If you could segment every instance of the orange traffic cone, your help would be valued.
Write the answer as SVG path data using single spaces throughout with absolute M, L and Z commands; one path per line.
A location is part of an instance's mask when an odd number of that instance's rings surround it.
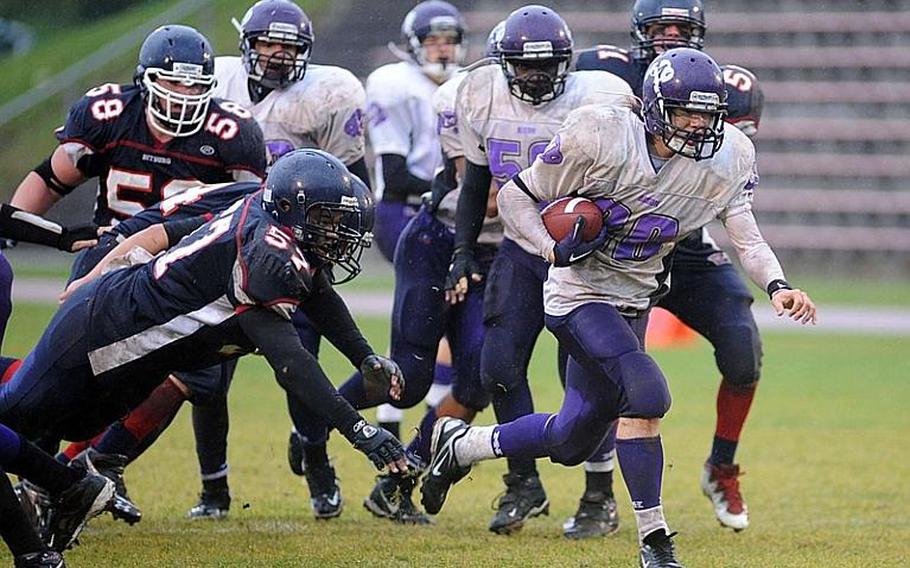
M 646 350 L 684 346 L 692 343 L 697 337 L 697 333 L 668 311 L 660 308 L 655 308 L 651 310 L 646 336 Z

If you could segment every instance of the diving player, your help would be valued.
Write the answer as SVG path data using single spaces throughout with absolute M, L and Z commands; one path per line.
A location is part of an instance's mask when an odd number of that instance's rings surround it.
M 630 96 L 630 88 L 619 78 L 597 71 L 570 72 L 573 43 L 570 29 L 556 12 L 543 6 L 529 6 L 513 11 L 506 20 L 499 44 L 499 65 L 472 70 L 460 86 L 456 111 L 461 145 L 466 162 L 463 188 L 458 200 L 455 224 L 455 247 L 445 287 L 448 299 L 457 304 L 481 282 L 486 271 L 477 265 L 476 242 L 487 206 L 487 189 L 493 180 L 499 187 L 528 166 L 541 154 L 568 114 L 579 106 L 596 103 L 603 104 Z M 542 291 L 548 266 L 525 237 L 506 227 L 505 237 L 486 278 L 484 317 L 486 332 L 481 360 L 481 378 L 492 399 L 498 421 L 505 423 L 535 411 L 526 373 L 534 344 L 544 325 Z M 547 512 L 549 504 L 532 457 L 510 456 L 508 474 L 504 476 L 506 491 L 488 528 L 503 535 L 520 529 L 527 519 Z
M 739 438 L 753 400 L 760 374 L 762 350 L 759 332 L 750 308 L 753 296 L 724 252 L 720 250 L 704 229 L 691 234 L 675 250 L 672 271 L 672 288 L 660 304 L 706 338 L 714 348 L 716 363 L 722 378 L 717 395 L 717 422 L 712 448 L 701 475 L 702 492 L 711 499 L 715 514 L 721 525 L 738 531 L 748 527 L 748 512 L 739 488 L 740 465 L 733 463 Z M 704 9 L 701 0 L 637 0 L 632 9 L 632 51 L 605 45 L 584 53 L 578 58 L 577 69 L 603 69 L 625 79 L 639 96 L 645 69 L 656 56 L 673 47 L 703 48 L 706 30 Z M 606 534 L 619 528 L 612 491 L 612 447 L 604 447 L 597 453 L 610 458 L 596 463 L 586 462 L 586 490 L 580 501 L 578 513 L 565 524 L 565 536 L 581 538 Z M 728 95 L 727 121 L 735 124 L 750 137 L 756 134 L 762 111 L 763 97 L 754 74 L 743 68 L 731 65 L 722 67 Z
M 663 452 L 659 429 L 660 419 L 671 407 L 666 378 L 643 349 L 648 310 L 668 290 L 668 258 L 676 243 L 716 218 L 722 222 L 748 275 L 769 294 L 774 311 L 804 324 L 815 322 L 816 308 L 806 293 L 790 287 L 778 261 L 760 233 L 750 207 L 757 180 L 754 146 L 742 132 L 723 123 L 726 94 L 721 70 L 709 56 L 697 50 L 682 48 L 663 53 L 649 66 L 644 80 L 641 115 L 630 104 L 590 105 L 574 111 L 539 158 L 501 190 L 498 200 L 504 224 L 531 242 L 538 254 L 552 264 L 544 290 L 547 326 L 569 353 L 565 400 L 558 414 L 533 414 L 504 425 L 472 428 L 455 418 L 441 418 L 433 428 L 433 460 L 422 486 L 422 502 L 430 514 L 440 511 L 450 486 L 465 476 L 476 461 L 506 456 L 550 457 L 555 462 L 573 466 L 582 462 L 600 445 L 614 419 L 619 418 L 616 447 L 638 524 L 641 565 L 650 568 L 681 568 L 661 506 Z M 576 222 L 575 232 L 555 243 L 541 220 L 537 202 L 577 194 L 596 201 L 605 214 L 603 230 L 591 241 L 582 241 L 583 218 Z

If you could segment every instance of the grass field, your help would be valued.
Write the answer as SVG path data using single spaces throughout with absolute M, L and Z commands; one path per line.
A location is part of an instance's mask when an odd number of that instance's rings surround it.
M 766 336 L 764 378 L 738 457 L 748 474 L 743 478 L 744 493 L 750 505 L 752 527 L 739 535 L 720 529 L 698 487 L 698 475 L 712 436 L 717 375 L 707 344 L 655 353 L 671 382 L 675 404 L 665 424 L 665 507 L 683 559 L 689 567 L 857 567 L 910 565 L 910 483 L 910 459 L 906 454 L 909 420 L 910 387 L 903 372 L 910 339 L 778 334 Z M 130 468 L 127 477 L 134 498 L 144 508 L 145 520 L 131 528 L 105 517 L 95 520 L 81 538 L 84 544 L 66 555 L 72 566 L 637 566 L 635 534 L 627 494 L 618 489 L 623 526 L 617 536 L 594 542 L 568 542 L 561 538 L 561 522 L 574 511 L 583 473 L 540 461 L 543 479 L 551 500 L 551 516 L 531 521 L 519 535 L 497 538 L 486 529 L 505 463 L 488 461 L 457 486 L 434 527 L 404 527 L 373 519 L 359 504 L 372 486 L 373 473 L 365 460 L 335 435 L 330 446 L 347 502 L 342 518 L 318 523 L 310 515 L 307 490 L 288 470 L 284 456 L 288 425 L 283 396 L 260 359 L 243 360 L 231 397 L 233 427 L 230 436 L 231 479 L 234 501 L 230 519 L 220 522 L 192 522 L 183 518 L 199 488 L 188 412 L 184 410 L 158 444 Z M 3 351 L 21 355 L 31 346 L 52 313 L 49 306 L 18 304 Z M 554 343 L 545 336 L 532 365 L 532 382 L 540 409 L 555 410 L 560 402 L 559 384 L 553 372 Z M 361 324 L 377 348 L 385 348 L 387 333 L 383 320 L 363 319 Z M 332 377 L 343 378 L 350 371 L 335 351 L 326 348 L 323 359 Z M 494 421 L 489 410 L 478 418 L 480 424 Z M 407 424 L 413 424 L 418 414 L 411 412 Z

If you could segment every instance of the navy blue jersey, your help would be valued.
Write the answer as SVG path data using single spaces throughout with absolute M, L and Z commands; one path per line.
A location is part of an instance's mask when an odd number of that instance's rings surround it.
M 87 177 L 98 177 L 99 185 L 94 221 L 99 225 L 109 225 L 112 221 L 126 219 L 166 198 L 177 194 L 194 185 L 230 182 L 238 179 L 263 178 L 266 162 L 262 132 L 250 113 L 235 103 L 218 99 L 212 99 L 204 126 L 198 133 L 187 137 L 176 137 L 164 144 L 155 139 L 147 122 L 145 98 L 138 86 L 107 84 L 92 89 L 70 109 L 65 125 L 56 133 L 60 144 L 76 144 L 72 153 L 79 157 L 77 167 Z
M 209 220 L 226 209 L 239 200 L 257 191 L 262 185 L 257 182 L 237 182 L 222 184 L 198 185 L 188 189 L 182 193 L 172 196 L 120 223 L 111 230 L 114 235 L 128 237 L 150 226 L 168 221 L 174 221 L 197 217 L 204 217 Z
M 236 315 L 250 308 L 269 309 L 288 319 L 312 286 L 313 271 L 292 239 L 262 207 L 260 192 L 240 201 L 146 264 L 118 270 L 106 275 L 97 287 L 92 306 L 89 357 L 94 375 L 116 375 L 141 369 L 183 371 L 205 368 L 251 351 L 255 348 L 238 325 Z
M 576 62 L 576 70 L 603 70 L 618 76 L 627 82 L 636 96 L 640 97 L 645 73 L 649 62 L 634 58 L 630 51 L 611 45 L 599 45 L 580 54 Z

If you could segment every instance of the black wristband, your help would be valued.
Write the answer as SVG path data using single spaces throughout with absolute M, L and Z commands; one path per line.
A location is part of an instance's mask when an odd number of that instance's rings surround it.
M 782 279 L 775 279 L 770 282 L 766 288 L 769 298 L 773 297 L 775 293 L 781 290 L 792 290 L 792 288 L 788 282 Z

